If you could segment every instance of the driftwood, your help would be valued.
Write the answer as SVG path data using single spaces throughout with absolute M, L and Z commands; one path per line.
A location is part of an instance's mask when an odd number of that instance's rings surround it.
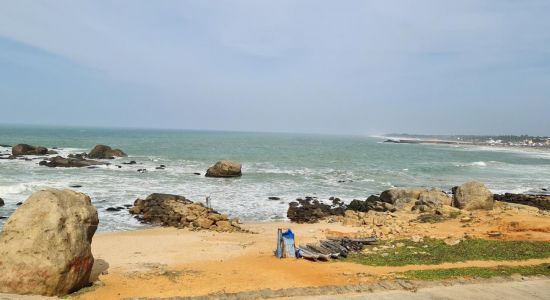
M 319 260 L 324 261 L 328 261 L 330 258 L 335 259 L 339 257 L 347 257 L 350 252 L 361 252 L 366 244 L 372 244 L 377 242 L 377 239 L 374 235 L 373 237 L 363 238 L 350 238 L 346 237 L 338 238 L 328 238 L 328 240 L 323 240 L 318 244 L 309 243 L 304 246 L 302 245 L 299 246 L 301 256 L 306 259 L 315 261 Z

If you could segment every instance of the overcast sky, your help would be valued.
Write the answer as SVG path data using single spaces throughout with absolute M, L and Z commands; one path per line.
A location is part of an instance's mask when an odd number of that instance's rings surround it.
M 372 1 L 304 1 L 294 0 L 206 1 L 34 1 L 13 0 L 0 2 L 0 123 L 230 130 L 368 134 L 395 132 L 424 133 L 521 133 L 550 135 L 550 0 Z

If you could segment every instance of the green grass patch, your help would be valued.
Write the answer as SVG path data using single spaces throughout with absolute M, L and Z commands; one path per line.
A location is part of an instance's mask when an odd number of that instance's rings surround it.
M 524 266 L 517 266 L 509 267 L 501 266 L 493 268 L 470 267 L 468 268 L 443 269 L 408 271 L 400 274 L 406 279 L 415 280 L 438 280 L 460 278 L 481 278 L 504 277 L 508 277 L 514 274 L 519 274 L 523 276 L 532 276 L 541 275 L 550 276 L 550 264 L 540 264 L 542 265 Z
M 474 260 L 491 260 L 496 261 L 537 259 L 550 257 L 550 242 L 530 241 L 509 241 L 487 240 L 476 239 L 463 241 L 457 245 L 451 246 L 446 244 L 441 240 L 428 239 L 423 242 L 417 243 L 408 240 L 404 240 L 378 245 L 373 245 L 365 247 L 371 252 L 363 252 L 350 255 L 346 260 L 350 262 L 358 263 L 367 265 L 386 266 L 396 266 L 426 264 L 438 264 L 446 262 L 460 262 Z M 400 242 L 404 246 L 396 247 Z M 374 251 L 376 247 L 379 251 Z

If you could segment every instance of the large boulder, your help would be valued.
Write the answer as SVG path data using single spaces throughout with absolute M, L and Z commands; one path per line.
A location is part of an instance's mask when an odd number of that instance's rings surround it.
M 14 156 L 29 155 L 44 155 L 48 154 L 48 149 L 44 147 L 38 146 L 33 146 L 26 144 L 17 144 L 12 147 L 12 155 Z
M 380 201 L 384 202 L 389 203 L 399 208 L 403 207 L 407 203 L 413 202 L 419 199 L 421 194 L 428 191 L 427 189 L 423 188 L 392 188 L 381 193 L 380 197 Z
M 453 196 L 453 206 L 462 209 L 468 210 L 485 209 L 489 210 L 493 208 L 494 202 L 493 195 L 490 190 L 486 188 L 484 184 L 476 181 L 472 181 L 464 184 L 456 188 L 455 192 Z
M 97 165 L 106 164 L 105 163 L 93 160 L 89 160 L 81 158 L 64 158 L 60 156 L 56 156 L 47 160 L 42 161 L 38 164 L 42 166 L 53 167 L 85 167 Z
M 207 171 L 205 177 L 238 177 L 242 175 L 241 169 L 242 167 L 240 163 L 235 161 L 225 160 L 220 160 L 215 165 L 210 167 Z
M 91 251 L 91 243 L 98 224 L 98 214 L 87 195 L 69 190 L 48 189 L 34 193 L 15 211 L 5 224 L 0 236 L 0 293 L 29 294 L 36 294 L 50 296 L 65 295 L 88 285 L 90 274 L 94 260 Z
M 128 155 L 119 149 L 112 149 L 111 147 L 104 145 L 96 145 L 90 152 L 88 155 L 89 158 L 100 159 L 112 159 L 115 157 L 125 157 Z

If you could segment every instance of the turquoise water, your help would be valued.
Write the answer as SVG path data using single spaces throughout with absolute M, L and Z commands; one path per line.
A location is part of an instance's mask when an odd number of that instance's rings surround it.
M 83 186 L 77 189 L 89 195 L 100 212 L 100 231 L 124 230 L 142 227 L 126 211 L 106 212 L 107 207 L 133 203 L 135 199 L 156 192 L 181 194 L 195 201 L 202 201 L 210 194 L 214 208 L 231 216 L 251 221 L 264 221 L 284 219 L 289 202 L 309 194 L 324 199 L 334 196 L 350 201 L 355 198 L 363 199 L 391 187 L 414 186 L 432 186 L 448 189 L 469 180 L 482 180 L 495 192 L 511 191 L 516 192 L 537 191 L 550 186 L 550 153 L 543 151 L 436 145 L 390 144 L 381 143 L 382 139 L 362 136 L 334 136 L 291 134 L 111 129 L 38 127 L 2 125 L 0 129 L 0 144 L 25 143 L 60 148 L 60 154 L 87 152 L 96 144 L 104 144 L 123 149 L 130 157 L 113 160 L 113 165 L 96 169 L 52 168 L 38 166 L 39 159 L 31 161 L 15 160 L 0 160 L 0 196 L 7 204 L 0 208 L 0 216 L 8 216 L 14 211 L 16 203 L 24 200 L 33 192 L 47 187 L 66 188 L 76 183 Z M 243 177 L 227 179 L 206 178 L 202 176 L 208 167 L 220 159 L 239 160 L 243 165 Z M 138 165 L 124 165 L 119 169 L 114 165 L 136 159 Z M 269 196 L 282 197 L 279 201 L 267 200 Z M 10 148 L 0 147 L 0 153 L 10 152 Z M 155 170 L 161 164 L 168 166 L 165 170 Z M 146 167 L 146 174 L 136 171 Z M 201 176 L 193 175 L 199 171 Z

